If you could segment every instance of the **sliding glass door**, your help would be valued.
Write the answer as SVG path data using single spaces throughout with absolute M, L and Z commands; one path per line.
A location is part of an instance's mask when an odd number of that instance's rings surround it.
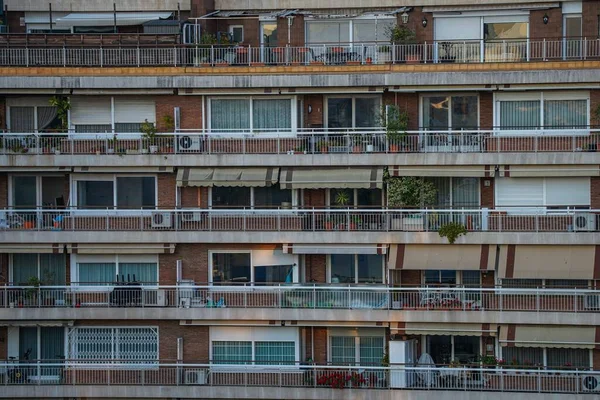
M 422 128 L 424 132 L 423 143 L 426 151 L 442 151 L 463 152 L 478 151 L 479 143 L 476 135 L 473 131 L 477 130 L 479 125 L 478 104 L 478 95 L 431 95 L 422 97 Z

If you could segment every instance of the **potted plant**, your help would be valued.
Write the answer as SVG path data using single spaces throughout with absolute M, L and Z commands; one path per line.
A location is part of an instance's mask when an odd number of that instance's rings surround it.
M 326 230 L 330 231 L 333 230 L 334 226 L 333 220 L 331 218 L 327 218 L 324 223 L 325 229 Z
M 361 153 L 362 149 L 363 135 L 357 134 L 356 134 L 351 137 L 353 148 L 353 153 Z
M 166 132 L 174 132 L 175 130 L 175 122 L 173 116 L 169 115 L 164 115 L 162 119 L 163 125 Z
M 212 56 L 211 51 L 213 46 L 217 43 L 217 39 L 216 35 L 209 33 L 204 32 L 200 37 L 199 43 L 196 46 L 196 53 L 194 56 L 194 66 L 210 66 L 212 61 Z
M 467 229 L 463 224 L 455 222 L 448 222 L 440 227 L 439 232 L 440 237 L 447 237 L 449 243 L 454 244 L 456 240 L 459 236 L 467 235 Z
M 35 276 L 31 276 L 28 280 L 27 284 L 30 286 L 26 291 L 26 298 L 28 302 L 29 305 L 33 305 L 37 304 L 38 300 L 38 298 L 39 288 L 41 284 L 41 280 Z
M 415 31 L 414 31 L 403 25 L 396 25 L 389 31 L 390 41 L 396 46 L 396 62 L 417 63 L 420 61 Z
M 154 154 L 158 153 L 158 147 L 156 142 L 157 140 L 156 136 L 157 130 L 154 124 L 149 122 L 147 119 L 141 124 L 140 130 L 143 134 L 144 143 L 143 150 L 148 148 L 150 153 Z
M 409 116 L 407 112 L 402 110 L 396 105 L 385 105 L 382 110 L 381 117 L 381 125 L 385 127 L 388 143 L 389 151 L 395 153 L 400 151 L 400 146 L 406 144 L 405 139 L 407 132 L 409 120 Z
M 117 139 L 116 133 L 112 139 L 108 139 L 107 142 L 107 154 L 114 154 L 115 152 L 115 147 Z
M 325 154 L 327 154 L 329 145 L 327 140 L 322 139 L 317 142 L 316 146 L 320 153 Z
M 392 209 L 428 207 L 434 205 L 437 200 L 437 190 L 434 184 L 430 181 L 425 180 L 420 177 L 388 177 L 387 182 L 387 187 L 388 207 Z M 421 213 L 402 213 L 393 217 L 391 230 L 419 231 L 424 229 L 424 219 Z
M 391 61 L 391 47 L 388 45 L 381 45 L 377 47 L 377 61 L 379 64 L 383 64 L 388 63 Z
M 362 219 L 358 216 L 352 216 L 351 219 L 350 226 L 350 230 L 358 230 L 358 229 L 362 223 Z
M 344 190 L 340 190 L 336 193 L 335 200 L 335 204 L 341 207 L 344 207 L 348 205 L 350 201 L 350 197 L 348 191 Z

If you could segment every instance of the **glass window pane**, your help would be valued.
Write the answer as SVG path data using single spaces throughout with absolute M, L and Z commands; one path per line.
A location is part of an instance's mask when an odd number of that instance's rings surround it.
M 114 206 L 113 181 L 77 181 L 77 200 L 79 208 L 110 208 Z
M 263 187 L 254 187 L 254 204 L 256 208 L 263 207 L 267 208 L 274 207 L 281 207 L 285 203 L 292 203 L 292 191 L 289 189 L 281 189 L 279 185 Z
M 586 289 L 591 289 L 589 282 L 587 280 L 569 279 L 545 279 L 545 286 L 548 288 L 565 288 L 573 289 L 571 288 Z
M 574 17 L 569 17 L 565 18 L 565 31 L 566 37 L 575 38 L 579 39 L 582 35 L 582 16 L 576 16 Z
M 478 271 L 462 271 L 462 284 L 465 286 L 479 287 L 481 283 L 481 273 Z
M 250 128 L 250 99 L 212 99 L 210 103 L 211 107 L 210 111 L 211 113 L 211 130 L 216 131 L 237 131 L 244 130 L 248 131 Z
M 273 365 L 294 365 L 296 360 L 295 353 L 295 342 L 255 342 L 255 358 L 256 364 Z
M 376 366 L 381 367 L 384 353 L 384 337 L 360 337 L 360 365 L 362 366 L 367 365 Z
M 38 278 L 38 254 L 12 254 L 12 276 L 11 280 L 13 284 L 21 286 L 27 286 L 30 278 L 33 277 Z
M 377 40 L 376 25 L 376 20 L 365 20 L 363 21 L 353 21 L 353 42 L 356 43 L 374 42 Z
M 512 23 L 508 22 L 509 23 L 484 23 L 484 40 L 519 39 L 526 39 L 528 32 L 528 23 L 524 22 L 516 22 Z
M 243 41 L 243 27 L 233 27 L 232 26 L 231 31 L 233 38 L 233 42 L 238 43 L 244 42 Z
M 245 283 L 251 281 L 250 260 L 250 253 L 214 253 L 212 256 L 212 275 L 213 283 Z
M 459 178 L 452 178 L 452 199 L 453 203 L 452 206 L 456 208 L 478 208 L 480 199 L 479 194 L 479 178 L 465 178 L 467 177 Z
M 502 347 L 502 358 L 506 361 L 507 365 L 512 366 L 524 366 L 543 365 L 543 348 L 514 347 L 507 347 Z
M 254 281 L 257 283 L 271 284 L 280 283 L 293 283 L 293 265 L 278 265 L 274 266 L 254 266 L 254 275 L 255 273 Z
M 116 263 L 78 263 L 79 282 L 80 284 L 103 285 L 113 284 L 116 280 Z
M 479 354 L 480 354 L 480 338 L 475 336 L 454 336 L 454 359 L 463 364 L 471 364 L 476 362 Z
M 502 287 L 509 288 L 542 288 L 542 279 L 502 279 Z
M 140 133 L 142 127 L 142 123 L 115 123 L 115 132 L 122 133 Z
M 464 129 L 465 130 L 474 130 L 478 128 L 478 100 L 477 96 L 452 96 L 452 128 L 456 130 Z
M 252 342 L 232 341 L 212 341 L 212 362 L 220 364 L 250 364 L 252 361 Z
M 441 279 L 441 283 L 444 284 L 448 284 L 452 285 L 456 284 L 456 271 L 454 270 L 442 270 L 440 271 Z
M 36 176 L 13 176 L 12 180 L 13 186 L 13 206 L 16 208 L 36 208 L 37 202 L 36 195 L 37 191 L 36 186 Z
M 525 129 L 540 129 L 540 101 L 534 100 L 532 101 L 500 101 L 500 129 L 508 130 Z
M 452 345 L 451 342 L 451 336 L 445 335 L 432 335 L 427 337 L 427 348 L 428 352 L 432 357 L 436 365 L 437 364 L 448 364 L 452 361 L 450 356 L 452 355 L 451 350 Z
M 251 207 L 250 187 L 212 187 L 212 207 Z
M 344 207 L 353 206 L 355 202 L 354 201 L 354 189 L 330 189 L 330 197 L 329 201 L 331 206 L 340 207 Z
M 427 181 L 432 182 L 437 190 L 436 192 L 437 196 L 437 201 L 433 206 L 437 208 L 449 208 L 452 206 L 450 189 L 451 185 L 451 178 L 443 177 L 435 177 L 431 178 L 423 178 Z
M 445 97 L 436 96 L 434 97 L 423 97 L 423 125 L 424 129 L 435 130 L 445 130 L 449 128 L 449 107 L 450 97 Z
M 347 254 L 333 254 L 330 256 L 331 268 L 331 283 L 348 283 L 352 284 L 355 283 L 355 256 Z
M 424 273 L 424 283 L 427 284 L 439 284 L 440 282 L 440 271 L 438 270 L 425 270 Z
M 587 119 L 588 111 L 587 100 L 546 100 L 544 103 L 544 127 L 550 129 L 562 129 L 566 128 L 577 129 L 585 129 L 587 126 Z
M 44 285 L 65 285 L 66 281 L 66 258 L 65 254 L 40 254 L 40 278 Z
M 379 98 L 368 97 L 370 98 L 356 98 L 355 100 L 356 118 L 355 127 L 366 128 L 372 128 L 380 126 L 380 103 Z
M 155 189 L 155 177 L 117 177 L 117 207 L 125 209 L 155 208 L 155 202 L 156 198 Z
M 65 199 L 66 186 L 68 185 L 68 179 L 64 176 L 45 176 L 41 178 L 42 180 L 42 207 L 51 207 L 64 206 L 66 202 Z
M 328 114 L 328 128 L 348 128 L 352 127 L 353 122 L 352 109 L 352 98 L 327 98 Z
M 382 189 L 357 189 L 357 206 L 362 207 L 360 206 L 369 207 L 382 207 Z
M 383 283 L 383 256 L 374 254 L 372 255 L 362 255 L 357 255 L 358 261 L 358 283 Z
M 269 22 L 261 22 L 262 34 L 262 38 L 261 42 L 264 46 L 269 47 L 275 47 L 278 45 L 277 40 L 277 23 Z
M 19 327 L 19 359 L 23 361 L 26 357 L 29 360 L 38 360 L 38 327 Z
M 154 285 L 158 283 L 158 265 L 155 263 L 119 263 L 119 271 L 120 279 L 125 278 L 126 282 L 137 282 L 148 285 Z
M 332 364 L 337 365 L 352 365 L 356 364 L 356 358 L 355 337 L 331 336 L 330 338 L 331 356 L 331 360 Z
M 62 327 L 40 327 L 40 337 L 41 359 L 50 361 L 58 362 L 65 356 L 64 352 L 65 342 L 64 344 L 65 336 L 65 329 Z M 48 368 L 45 372 L 42 368 L 42 374 L 47 375 L 53 375 L 56 370 L 55 368 Z
M 258 131 L 275 132 L 283 130 L 286 131 L 291 131 L 291 99 L 277 100 L 270 99 L 268 100 L 253 100 L 253 129 Z
M 337 22 L 339 21 L 329 21 L 325 22 L 319 21 L 311 21 L 306 23 L 307 36 L 307 44 L 314 44 L 321 43 L 328 44 L 349 43 L 349 21 Z

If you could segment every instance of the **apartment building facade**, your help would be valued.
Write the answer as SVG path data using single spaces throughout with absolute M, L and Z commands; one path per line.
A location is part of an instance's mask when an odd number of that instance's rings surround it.
M 0 379 L 8 398 L 281 398 L 375 398 L 491 396 L 592 398 L 600 393 L 600 227 L 600 161 L 598 151 L 600 116 L 600 2 L 485 1 L 475 5 L 456 0 L 433 2 L 365 2 L 171 1 L 4 1 L 5 34 L 0 34 Z

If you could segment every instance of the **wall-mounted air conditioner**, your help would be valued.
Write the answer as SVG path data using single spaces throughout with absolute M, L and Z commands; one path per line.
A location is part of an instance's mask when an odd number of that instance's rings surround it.
M 207 385 L 207 370 L 186 370 L 184 374 L 184 384 L 191 385 Z
M 596 231 L 597 229 L 596 218 L 596 214 L 590 213 L 579 212 L 574 214 L 573 219 L 573 227 L 574 231 Z
M 152 212 L 152 222 L 151 224 L 152 228 L 168 228 L 172 227 L 172 214 L 169 212 Z
M 581 381 L 582 391 L 587 392 L 600 392 L 600 378 L 597 376 L 589 375 L 587 376 L 583 376 Z

